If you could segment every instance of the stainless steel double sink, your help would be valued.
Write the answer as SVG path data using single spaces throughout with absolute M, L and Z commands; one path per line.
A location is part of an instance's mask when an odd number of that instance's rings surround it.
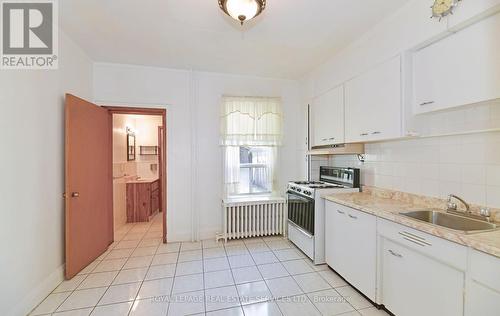
M 471 218 L 442 212 L 443 211 L 431 210 L 417 210 L 419 211 L 400 212 L 401 215 L 421 221 L 454 230 L 467 234 L 486 232 L 496 230 L 500 228 L 497 224 Z

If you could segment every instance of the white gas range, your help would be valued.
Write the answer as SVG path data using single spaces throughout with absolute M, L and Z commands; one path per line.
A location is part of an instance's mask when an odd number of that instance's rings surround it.
M 320 181 L 303 181 L 289 182 L 287 190 L 288 214 L 288 238 L 292 242 L 317 264 L 321 264 L 325 263 L 325 229 L 324 225 L 325 211 L 325 201 L 322 197 L 326 195 L 337 193 L 350 193 L 359 192 L 360 182 L 360 170 L 351 168 L 324 167 L 320 167 Z

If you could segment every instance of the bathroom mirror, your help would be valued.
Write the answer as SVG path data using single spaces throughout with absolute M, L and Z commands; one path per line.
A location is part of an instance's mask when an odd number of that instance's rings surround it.
M 136 159 L 136 138 L 134 133 L 130 131 L 127 131 L 127 161 L 135 161 Z

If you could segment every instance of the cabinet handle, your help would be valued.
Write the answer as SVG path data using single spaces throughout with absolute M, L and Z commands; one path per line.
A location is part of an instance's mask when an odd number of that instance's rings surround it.
M 411 238 L 407 237 L 403 237 L 403 239 L 404 239 L 411 242 L 423 247 L 430 245 L 430 244 L 424 242 Z
M 348 216 L 353 219 L 358 219 L 358 217 L 351 214 L 348 215 Z
M 401 258 L 403 257 L 401 254 L 397 253 L 392 250 L 389 249 L 388 252 L 392 255 L 396 257 Z
M 429 105 L 435 103 L 435 101 L 427 101 L 429 102 L 424 102 L 419 105 L 421 106 Z
M 334 140 L 336 138 L 334 137 L 330 138 L 328 139 L 330 140 Z
M 399 232 L 400 235 L 403 236 L 404 239 L 415 243 L 422 246 L 431 246 L 431 243 L 427 242 L 425 238 L 421 237 L 411 233 L 404 231 L 403 232 Z
M 338 213 L 344 215 L 345 215 L 345 212 L 338 210 L 337 211 Z
M 329 139 L 325 138 L 323 139 L 321 140 L 323 141 L 327 141 Z
M 367 136 L 370 134 L 366 133 L 361 133 L 360 136 Z
M 371 135 L 377 135 L 382 133 L 380 131 L 376 131 L 371 133 L 373 134 Z

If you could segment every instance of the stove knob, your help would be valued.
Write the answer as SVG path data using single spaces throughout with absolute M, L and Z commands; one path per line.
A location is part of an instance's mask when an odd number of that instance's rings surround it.
M 292 190 L 296 190 L 296 187 L 292 186 L 291 188 Z
M 310 191 L 306 191 L 304 192 L 305 194 L 310 196 L 311 194 L 311 192 Z
M 297 192 L 301 193 L 299 192 L 301 192 L 303 191 L 299 188 L 298 187 Z

